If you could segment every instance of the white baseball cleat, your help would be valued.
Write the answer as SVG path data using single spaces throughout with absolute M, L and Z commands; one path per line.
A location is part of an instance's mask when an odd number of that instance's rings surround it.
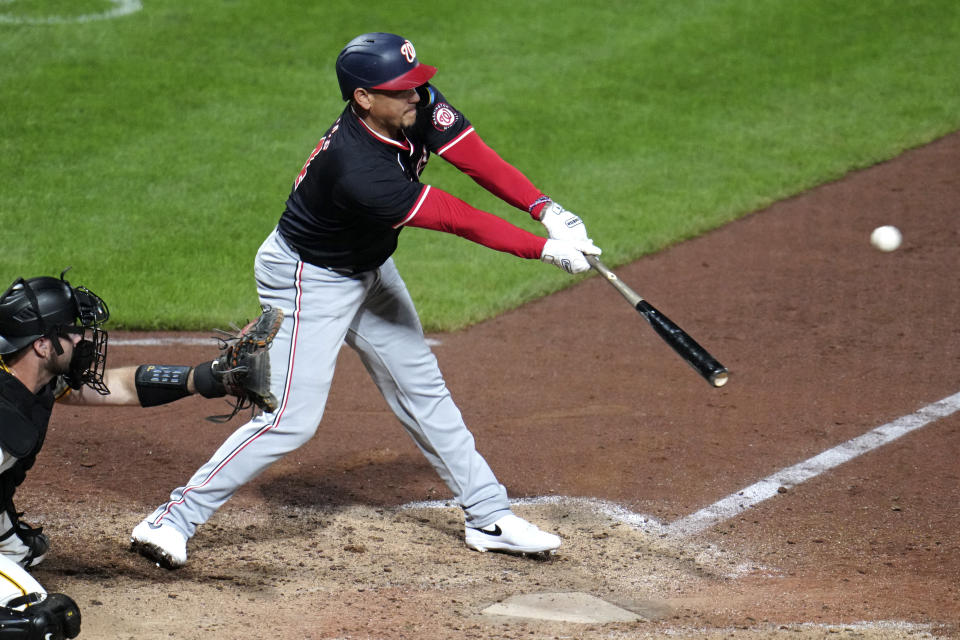
M 187 562 L 186 537 L 171 525 L 155 525 L 145 520 L 134 528 L 131 538 L 131 548 L 160 566 L 170 569 L 174 569 L 182 566 Z
M 561 545 L 561 539 L 557 536 L 543 531 L 534 525 L 513 514 L 508 514 L 486 528 L 476 528 L 467 526 L 465 538 L 467 546 L 478 551 L 497 550 L 518 553 L 535 553 L 552 552 Z

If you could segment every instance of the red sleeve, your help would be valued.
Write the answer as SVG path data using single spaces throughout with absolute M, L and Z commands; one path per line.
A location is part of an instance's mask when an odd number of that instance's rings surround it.
M 548 199 L 531 182 L 524 174 L 501 158 L 493 149 L 489 148 L 472 127 L 436 152 L 440 156 L 468 175 L 484 188 L 513 206 L 530 213 L 534 219 L 539 220 L 540 211 Z
M 522 229 L 494 215 L 475 208 L 463 201 L 441 190 L 428 185 L 406 219 L 396 226 L 404 225 L 440 231 L 457 235 L 492 249 L 512 254 L 523 258 L 540 259 L 546 239 Z

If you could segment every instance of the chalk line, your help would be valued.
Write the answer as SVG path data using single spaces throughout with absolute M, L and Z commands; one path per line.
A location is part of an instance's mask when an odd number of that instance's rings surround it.
M 680 537 L 696 534 L 737 515 L 778 494 L 781 487 L 789 488 L 794 487 L 831 469 L 960 410 L 960 393 L 957 393 L 838 445 L 804 461 L 775 473 L 692 514 L 668 524 L 661 523 L 652 515 L 636 513 L 608 500 L 562 496 L 544 496 L 509 500 L 511 505 L 537 505 L 564 504 L 585 506 L 632 527 L 652 533 Z M 406 509 L 450 508 L 457 506 L 451 499 L 407 503 L 399 508 Z
M 912 414 L 904 416 L 881 426 L 797 464 L 777 472 L 688 516 L 667 525 L 667 534 L 683 536 L 698 533 L 734 516 L 777 494 L 780 487 L 790 488 L 835 467 L 960 410 L 960 392 L 924 407 Z
M 218 338 L 214 336 L 208 337 L 184 336 L 166 336 L 162 337 L 124 338 L 119 338 L 109 337 L 108 346 L 155 346 L 160 347 L 172 345 L 200 345 L 219 346 Z M 438 346 L 443 343 L 439 340 L 431 338 L 426 338 L 426 343 L 430 346 Z
M 59 15 L 39 16 L 20 15 L 5 13 L 0 13 L 0 23 L 13 24 L 28 24 L 32 25 L 82 23 L 100 20 L 110 19 L 133 13 L 142 9 L 142 4 L 140 0 L 111 0 L 114 8 L 99 13 L 81 14 L 70 16 Z M 13 4 L 16 0 L 0 0 L 0 4 L 9 5 Z
M 509 505 L 515 506 L 567 505 L 584 507 L 606 516 L 615 521 L 623 523 L 637 529 L 653 532 L 660 532 L 664 531 L 664 526 L 652 516 L 633 512 L 613 502 L 596 498 L 574 497 L 558 495 L 509 499 Z M 429 509 L 454 508 L 458 505 L 452 500 L 438 500 L 411 502 L 400 506 L 400 510 L 413 509 Z
M 108 343 L 109 347 L 116 346 L 154 346 L 183 345 L 207 345 L 216 346 L 218 343 L 216 337 L 208 337 L 204 338 L 188 336 L 182 337 L 174 337 L 119 338 L 109 338 Z

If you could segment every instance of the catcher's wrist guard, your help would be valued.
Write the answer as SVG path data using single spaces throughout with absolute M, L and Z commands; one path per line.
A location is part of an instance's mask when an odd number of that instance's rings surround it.
M 222 377 L 214 368 L 216 361 L 208 361 L 195 366 L 193 370 L 194 374 L 194 386 L 197 393 L 206 398 L 215 398 L 227 396 L 227 390 L 222 381 Z
M 135 383 L 141 406 L 148 407 L 169 403 L 191 395 L 187 387 L 188 377 L 192 367 L 176 365 L 151 365 L 139 365 L 135 375 Z

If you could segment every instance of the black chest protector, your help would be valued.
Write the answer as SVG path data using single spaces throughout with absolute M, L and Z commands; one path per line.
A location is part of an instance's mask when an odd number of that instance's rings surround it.
M 13 376 L 5 371 L 0 370 L 0 449 L 19 460 L 0 476 L 0 510 L 12 495 L 14 490 L 23 480 L 27 471 L 32 467 L 44 441 L 54 402 L 53 384 L 48 385 L 35 395 Z

